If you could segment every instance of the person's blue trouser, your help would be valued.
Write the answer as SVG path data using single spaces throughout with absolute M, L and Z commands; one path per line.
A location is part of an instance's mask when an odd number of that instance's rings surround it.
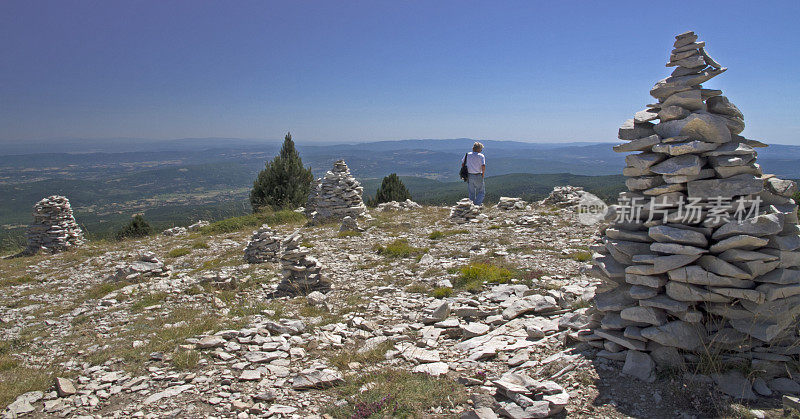
M 468 174 L 468 187 L 469 199 L 476 205 L 482 205 L 484 198 L 485 193 L 484 178 L 481 174 Z

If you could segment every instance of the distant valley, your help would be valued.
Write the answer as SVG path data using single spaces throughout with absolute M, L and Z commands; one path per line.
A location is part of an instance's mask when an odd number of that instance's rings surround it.
M 247 198 L 254 177 L 281 147 L 278 141 L 230 139 L 185 139 L 166 141 L 128 140 L 89 141 L 85 140 L 65 140 L 47 144 L 18 144 L 0 149 L 0 243 L 18 240 L 30 218 L 31 207 L 38 200 L 51 194 L 63 194 L 71 200 L 77 216 L 90 236 L 105 237 L 135 213 L 142 213 L 158 228 L 184 224 L 200 219 L 216 219 L 245 213 L 250 210 Z M 450 204 L 464 195 L 465 187 L 457 177 L 460 160 L 473 143 L 472 139 L 387 141 L 355 144 L 297 144 L 305 165 L 312 167 L 315 176 L 322 176 L 338 158 L 344 158 L 357 178 L 365 185 L 365 196 L 374 194 L 383 176 L 398 172 L 417 202 L 434 204 Z M 540 199 L 556 185 L 571 184 L 584 187 L 604 197 L 612 197 L 624 187 L 620 174 L 625 158 L 611 150 L 612 143 L 529 143 L 506 141 L 485 141 L 487 160 L 487 200 L 492 201 L 503 195 Z M 775 145 L 759 151 L 759 163 L 769 172 L 788 178 L 800 178 L 800 146 Z

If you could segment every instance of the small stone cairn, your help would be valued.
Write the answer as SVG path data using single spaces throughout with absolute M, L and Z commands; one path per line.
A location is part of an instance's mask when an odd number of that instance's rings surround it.
M 244 251 L 244 257 L 247 263 L 256 264 L 268 262 L 277 262 L 280 260 L 281 244 L 281 240 L 277 233 L 266 224 L 263 224 L 259 229 L 254 232 Z
M 774 390 L 779 376 L 798 374 L 798 318 L 800 305 L 800 242 L 796 204 L 791 198 L 798 188 L 793 182 L 762 174 L 754 148 L 766 145 L 740 136 L 744 126 L 743 114 L 720 91 L 702 88 L 701 84 L 726 70 L 709 56 L 693 31 L 676 36 L 668 67 L 676 67 L 671 76 L 656 83 L 650 94 L 658 100 L 621 125 L 618 137 L 626 142 L 613 148 L 619 152 L 635 152 L 626 157 L 627 192 L 620 193 L 618 205 L 610 207 L 614 220 L 602 233 L 601 243 L 595 245 L 592 272 L 604 281 L 594 299 L 600 327 L 579 336 L 601 350 L 598 355 L 626 362 L 622 372 L 652 382 L 654 365 L 676 368 L 699 361 L 702 354 L 714 354 L 724 365 L 748 365 L 763 376 Z M 738 398 L 755 398 L 750 381 L 735 371 L 711 375 L 722 391 Z
M 168 236 L 179 236 L 188 234 L 188 231 L 186 227 L 183 227 L 177 226 L 164 230 L 161 235 Z
M 310 249 L 300 245 L 302 237 L 299 229 L 283 240 L 282 245 L 284 249 L 280 260 L 283 270 L 283 279 L 272 297 L 306 295 L 314 291 L 325 293 L 331 290 L 331 283 L 324 279 L 321 274 L 322 267 L 318 260 L 309 255 Z
M 470 222 L 480 222 L 487 217 L 481 213 L 482 206 L 475 205 L 469 198 L 465 198 L 457 202 L 457 204 L 451 208 L 450 216 L 450 221 L 457 224 L 462 224 Z
M 587 192 L 584 191 L 582 187 L 578 187 L 567 185 L 563 186 L 556 186 L 551 192 L 548 197 L 541 201 L 541 205 L 550 205 L 562 207 L 574 207 L 578 205 L 583 197 Z
M 323 178 L 319 179 L 313 184 L 305 211 L 312 224 L 331 219 L 341 220 L 346 216 L 357 217 L 366 211 L 366 207 L 362 199 L 363 188 L 357 180 L 351 175 L 348 167 L 344 160 L 339 160 L 334 163 L 332 170 L 327 172 Z
M 209 221 L 200 220 L 197 222 L 187 227 L 186 229 L 191 232 L 192 231 L 198 231 L 204 227 L 206 227 L 210 225 Z
M 500 197 L 497 207 L 498 209 L 506 211 L 513 210 L 525 210 L 527 203 L 518 197 Z
M 405 199 L 407 200 L 399 202 L 397 201 L 392 201 L 379 204 L 376 206 L 375 211 L 379 212 L 392 211 L 408 211 L 421 208 L 422 206 L 415 202 L 410 199 Z
M 166 265 L 151 252 L 143 252 L 137 256 L 137 260 L 128 264 L 120 264 L 115 267 L 115 273 L 110 280 L 114 281 L 137 281 L 148 278 L 161 277 L 168 277 L 170 273 L 170 267 Z
M 35 254 L 40 251 L 55 253 L 80 246 L 85 243 L 82 230 L 76 222 L 68 199 L 62 196 L 53 195 L 34 204 L 33 213 L 34 222 L 27 229 L 27 246 L 22 254 Z

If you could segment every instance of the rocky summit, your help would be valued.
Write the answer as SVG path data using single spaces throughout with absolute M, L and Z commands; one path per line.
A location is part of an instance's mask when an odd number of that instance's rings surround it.
M 800 311 L 800 249 L 795 182 L 764 174 L 756 159 L 756 149 L 765 145 L 740 135 L 745 126 L 742 112 L 719 90 L 704 89 L 701 84 L 727 70 L 709 56 L 704 43 L 691 31 L 676 36 L 667 67 L 675 67 L 672 75 L 656 83 L 650 94 L 657 100 L 622 125 L 618 137 L 626 142 L 614 148 L 620 152 L 635 152 L 626 157 L 627 192 L 623 192 L 609 213 L 610 225 L 601 232 L 602 237 L 592 248 L 594 253 L 592 273 L 603 282 L 594 299 L 597 314 L 594 332 L 581 335 L 580 339 L 600 349 L 599 356 L 624 362 L 623 372 L 644 381 L 653 381 L 655 369 L 702 369 L 711 356 L 719 369 L 749 368 L 771 381 L 796 377 L 798 331 L 796 319 Z M 755 399 L 753 378 L 722 375 L 713 376 L 722 392 L 739 399 Z
M 762 409 L 781 407 L 776 395 L 793 392 L 796 384 L 773 367 L 792 356 L 754 350 L 753 364 L 770 372 L 752 383 L 736 370 L 659 379 L 655 369 L 666 360 L 687 364 L 687 350 L 656 350 L 656 340 L 663 349 L 676 335 L 684 348 L 702 342 L 669 313 L 689 304 L 659 294 L 649 297 L 652 305 L 634 307 L 630 302 L 670 279 L 657 275 L 636 277 L 648 285 L 629 295 L 594 293 L 607 289 L 606 282 L 591 276 L 585 264 L 588 247 L 597 240 L 598 226 L 581 224 L 575 208 L 535 204 L 513 211 L 492 207 L 483 208 L 484 223 L 451 224 L 448 208 L 424 206 L 410 210 L 377 213 L 360 227 L 365 231 L 342 235 L 338 225 L 271 224 L 275 237 L 283 237 L 279 262 L 246 263 L 241 254 L 253 237 L 252 230 L 215 234 L 194 231 L 180 236 L 157 236 L 114 243 L 94 242 L 71 252 L 2 260 L 4 276 L 0 298 L 0 338 L 4 368 L 16 378 L 4 384 L 0 396 L 6 417 L 363 417 L 402 411 L 416 417 L 644 417 L 656 409 L 666 416 L 713 416 L 734 400 L 719 399 L 715 391 L 742 390 L 739 396 L 770 394 Z M 634 317 L 644 338 L 631 339 L 619 325 Z M 699 244 L 699 237 L 662 228 L 658 234 Z M 593 333 L 612 343 L 595 348 Z M 773 277 L 773 282 L 790 281 L 789 273 Z M 632 350 L 619 350 L 627 341 L 637 342 Z M 530 224 L 518 224 L 518 217 L 538 220 Z M 630 253 L 640 245 L 618 246 Z M 597 356 L 613 350 L 622 357 Z M 627 229 L 626 237 L 645 237 Z M 714 282 L 714 289 L 735 287 Z M 754 309 L 749 302 L 737 311 Z M 613 307 L 616 316 L 602 316 Z M 753 281 L 726 276 L 729 281 Z M 393 247 L 399 239 L 405 247 Z
M 628 188 L 610 208 L 579 187 L 559 186 L 543 201 L 528 203 L 506 196 L 497 205 L 475 206 L 466 198 L 452 207 L 423 206 L 410 201 L 383 204 L 374 210 L 364 207 L 361 187 L 341 160 L 315 184 L 306 207 L 307 220 L 277 217 L 259 228 L 258 214 L 200 228 L 207 222 L 143 238 L 82 242 L 66 198 L 52 197 L 37 204 L 32 255 L 0 260 L 0 413 L 2 417 L 147 418 L 327 418 L 426 417 L 488 418 L 775 417 L 800 405 L 798 311 L 800 300 L 800 243 L 794 182 L 763 173 L 754 149 L 765 144 L 743 137 L 744 115 L 721 91 L 703 88 L 702 83 L 725 72 L 693 31 L 676 36 L 667 66 L 675 69 L 649 92 L 656 100 L 621 126 L 616 151 L 630 153 L 622 170 Z

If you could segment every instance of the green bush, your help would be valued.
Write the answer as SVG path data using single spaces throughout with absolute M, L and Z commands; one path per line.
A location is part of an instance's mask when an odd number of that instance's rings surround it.
M 251 204 L 254 214 L 266 208 L 278 209 L 295 209 L 305 203 L 309 194 L 313 176 L 310 168 L 305 168 L 292 140 L 291 134 L 287 132 L 280 154 L 271 161 L 267 163 L 265 169 L 260 172 L 254 182 L 250 197 Z
M 381 203 L 393 201 L 404 201 L 412 198 L 410 193 L 406 187 L 399 178 L 396 173 L 393 173 L 383 178 L 381 185 L 377 191 L 375 197 L 367 202 L 371 206 L 375 206 Z
M 509 282 L 513 275 L 512 270 L 489 263 L 478 262 L 473 263 L 461 268 L 459 275 L 454 282 L 454 286 L 467 289 L 469 291 L 479 291 L 482 287 L 484 283 L 500 284 Z
M 168 253 L 168 257 L 171 258 L 175 258 L 187 255 L 191 253 L 191 250 L 187 248 L 180 247 L 170 250 Z
M 426 374 L 418 374 L 400 369 L 383 369 L 350 375 L 345 378 L 345 383 L 330 390 L 339 399 L 347 400 L 348 404 L 331 405 L 324 410 L 326 414 L 338 418 L 346 417 L 353 418 L 378 418 L 389 417 L 406 418 L 429 417 L 432 408 L 442 405 L 445 400 L 451 405 L 456 406 L 466 402 L 466 392 L 464 387 L 451 378 L 433 378 Z
M 432 297 L 437 298 L 443 298 L 451 296 L 453 292 L 452 288 L 448 287 L 441 287 L 434 289 L 431 294 Z
M 269 210 L 265 210 L 258 213 L 252 214 L 220 220 L 202 228 L 200 232 L 204 234 L 218 234 L 239 231 L 246 228 L 259 228 L 262 224 L 277 225 L 296 223 L 302 223 L 306 221 L 306 217 L 302 214 L 289 210 L 282 210 L 274 212 Z
M 449 236 L 453 235 L 469 233 L 469 230 L 463 229 L 457 229 L 453 230 L 442 231 L 436 230 L 432 232 L 427 237 L 432 240 L 437 240 Z
M 386 246 L 377 246 L 376 250 L 378 254 L 389 257 L 404 258 L 415 256 L 420 256 L 425 253 L 428 249 L 414 247 L 410 245 L 407 239 L 397 239 Z
M 144 218 L 142 214 L 138 214 L 133 216 L 129 223 L 120 230 L 115 233 L 115 238 L 119 240 L 127 238 L 135 238 L 144 237 L 152 234 L 153 230 L 149 223 Z
M 590 252 L 586 251 L 577 251 L 569 254 L 566 256 L 569 258 L 579 262 L 586 262 L 592 259 L 592 255 Z

